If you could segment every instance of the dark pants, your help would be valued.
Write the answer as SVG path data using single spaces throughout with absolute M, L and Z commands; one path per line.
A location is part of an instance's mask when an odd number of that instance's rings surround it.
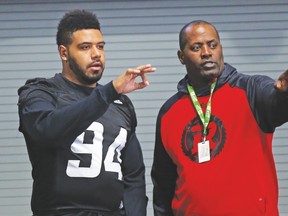
M 77 211 L 58 211 L 54 213 L 41 213 L 33 214 L 33 216 L 126 216 L 125 212 L 124 210 L 120 210 L 116 212 L 101 212 L 103 213 L 93 211 L 85 210 L 79 210 Z

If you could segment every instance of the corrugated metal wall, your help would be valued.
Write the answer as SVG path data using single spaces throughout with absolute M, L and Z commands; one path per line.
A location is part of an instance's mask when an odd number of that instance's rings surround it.
M 138 135 L 143 149 L 147 171 L 147 191 L 150 199 L 148 216 L 152 216 L 152 186 L 150 176 L 150 170 L 153 154 L 155 121 L 158 110 L 164 101 L 175 92 L 177 82 L 185 73 L 183 66 L 178 62 L 176 53 L 178 48 L 178 32 L 185 23 L 195 19 L 204 19 L 214 23 L 220 32 L 226 61 L 232 64 L 242 72 L 252 74 L 265 74 L 275 78 L 288 67 L 288 0 L 251 0 L 247 1 L 197 0 L 181 0 L 143 1 L 129 0 L 123 1 L 55 0 L 0 0 L 0 7 L 0 216 L 26 216 L 31 215 L 30 207 L 31 181 L 31 168 L 22 134 L 17 131 L 18 124 L 17 107 L 17 88 L 23 84 L 26 79 L 40 76 L 49 77 L 61 71 L 60 62 L 55 41 L 56 27 L 65 11 L 76 8 L 89 10 L 96 12 L 102 24 L 102 29 L 106 42 L 107 64 L 102 83 L 108 82 L 127 68 L 142 64 L 151 63 L 158 68 L 158 73 L 149 75 L 151 84 L 147 89 L 130 94 L 137 111 L 138 119 Z M 288 215 L 288 128 L 287 124 L 277 130 L 274 139 L 274 150 L 279 179 L 280 193 L 279 207 L 282 215 Z

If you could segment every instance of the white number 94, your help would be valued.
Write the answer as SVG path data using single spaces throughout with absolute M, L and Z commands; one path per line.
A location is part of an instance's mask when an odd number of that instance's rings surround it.
M 90 167 L 80 167 L 80 160 L 69 160 L 67 167 L 66 172 L 69 177 L 78 177 L 93 178 L 97 177 L 100 173 L 102 164 L 102 156 L 103 144 L 102 146 L 104 128 L 102 124 L 98 122 L 93 122 L 87 129 L 86 131 L 90 131 L 94 133 L 93 144 L 85 144 L 84 141 L 85 132 L 84 132 L 76 138 L 71 147 L 72 152 L 80 154 L 90 154 L 92 155 L 91 159 L 91 163 Z M 122 173 L 120 165 L 122 161 L 120 157 L 121 155 L 121 150 L 124 148 L 127 136 L 127 131 L 124 129 L 122 127 L 118 135 L 115 139 L 113 143 L 109 147 L 107 153 L 104 160 L 104 165 L 105 171 L 115 172 L 118 173 L 118 179 L 122 181 Z M 118 162 L 114 162 L 114 158 L 116 158 Z

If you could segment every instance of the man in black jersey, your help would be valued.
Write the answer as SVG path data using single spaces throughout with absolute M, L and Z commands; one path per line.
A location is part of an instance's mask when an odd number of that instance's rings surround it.
M 63 68 L 62 72 L 49 79 L 39 78 L 29 80 L 18 90 L 19 96 L 19 110 L 20 124 L 19 129 L 24 135 L 32 167 L 33 189 L 31 205 L 34 216 L 53 216 L 57 215 L 66 216 L 90 216 L 111 215 L 142 216 L 146 215 L 147 198 L 145 194 L 145 169 L 140 145 L 135 134 L 136 123 L 136 115 L 132 104 L 128 97 L 123 94 L 146 87 L 149 83 L 145 74 L 156 70 L 150 64 L 128 69 L 121 75 L 106 85 L 98 84 L 105 67 L 105 55 L 104 48 L 105 44 L 97 17 L 93 13 L 82 10 L 74 10 L 65 14 L 58 25 L 57 40 L 58 49 L 62 62 Z M 135 80 L 139 75 L 141 79 L 140 83 Z

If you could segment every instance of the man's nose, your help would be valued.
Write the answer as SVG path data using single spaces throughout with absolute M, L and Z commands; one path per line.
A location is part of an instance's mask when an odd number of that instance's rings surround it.
M 211 48 L 210 50 L 209 46 L 204 45 L 206 46 L 202 46 L 201 51 L 201 57 L 204 58 L 211 57 L 212 55 Z
M 98 50 L 97 46 L 93 46 L 92 48 L 91 55 L 92 60 L 93 59 L 101 57 L 101 53 L 99 49 Z

